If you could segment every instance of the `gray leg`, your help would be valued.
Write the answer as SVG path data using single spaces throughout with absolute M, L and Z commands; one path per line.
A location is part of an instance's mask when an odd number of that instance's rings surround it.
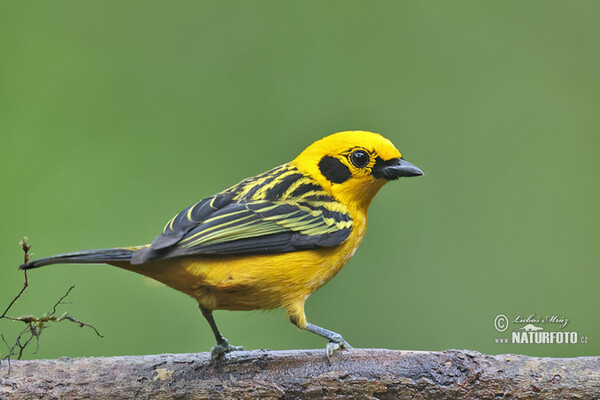
M 337 350 L 341 348 L 346 349 L 352 349 L 352 347 L 349 343 L 345 341 L 341 335 L 337 333 L 307 322 L 305 329 L 310 332 L 314 333 L 325 338 L 329 340 L 329 342 L 326 347 L 326 351 L 328 358 Z M 298 326 L 294 318 L 290 318 L 291 322 Z
M 222 336 L 217 327 L 212 314 L 212 310 L 209 310 L 200 306 L 199 307 L 202 314 L 208 322 L 212 330 L 216 340 L 216 345 L 213 346 L 211 350 L 211 358 L 212 360 L 216 359 L 219 355 L 232 351 L 243 351 L 244 348 L 240 346 L 233 346 L 228 343 L 227 339 Z

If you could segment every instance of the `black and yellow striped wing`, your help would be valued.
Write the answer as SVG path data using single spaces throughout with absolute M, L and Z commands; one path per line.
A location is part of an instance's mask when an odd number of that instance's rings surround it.
M 314 180 L 301 174 L 292 166 L 286 164 L 256 177 L 250 178 L 214 196 L 203 200 L 184 210 L 167 223 L 162 234 L 157 237 L 150 247 L 137 251 L 132 260 L 135 265 L 152 259 L 194 255 L 279 253 L 334 246 L 346 240 L 352 231 L 352 221 L 345 207 L 329 196 Z

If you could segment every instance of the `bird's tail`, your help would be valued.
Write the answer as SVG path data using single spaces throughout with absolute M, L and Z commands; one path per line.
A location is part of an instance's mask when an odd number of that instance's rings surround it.
M 83 264 L 94 263 L 106 263 L 122 261 L 130 261 L 132 256 L 135 251 L 144 247 L 145 246 L 134 246 L 136 247 L 115 248 L 103 249 L 87 250 L 68 253 L 56 255 L 28 262 L 19 266 L 19 269 L 27 270 L 53 264 L 79 263 Z

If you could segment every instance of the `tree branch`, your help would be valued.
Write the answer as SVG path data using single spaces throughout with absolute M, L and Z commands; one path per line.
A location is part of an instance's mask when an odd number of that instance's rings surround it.
M 208 353 L 190 354 L 164 354 L 160 355 L 44 360 L 13 361 L 11 374 L 6 378 L 6 368 L 0 369 L 0 399 L 27 399 L 36 398 L 53 399 L 108 398 L 130 399 L 139 398 L 302 398 L 306 399 L 337 398 L 493 399 L 558 399 L 573 398 L 592 399 L 600 397 L 600 357 L 558 358 L 540 358 L 518 355 L 487 355 L 471 351 L 414 352 L 378 349 L 355 349 L 336 352 L 329 365 L 324 350 L 256 351 L 231 353 L 211 363 Z

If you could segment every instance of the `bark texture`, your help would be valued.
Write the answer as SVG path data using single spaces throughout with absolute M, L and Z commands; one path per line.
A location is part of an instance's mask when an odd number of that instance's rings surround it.
M 0 399 L 186 399 L 211 398 L 234 399 L 246 398 L 291 399 L 353 398 L 364 399 L 570 399 L 600 399 L 600 357 L 560 358 L 540 358 L 517 355 L 487 355 L 471 351 L 416 352 L 378 349 L 356 349 L 336 352 L 329 362 L 323 350 L 263 351 L 236 352 L 211 363 L 207 353 L 191 354 L 170 354 L 100 358 L 63 358 L 51 360 L 12 361 L 10 375 L 7 377 L 8 365 L 5 360 L 0 367 Z

